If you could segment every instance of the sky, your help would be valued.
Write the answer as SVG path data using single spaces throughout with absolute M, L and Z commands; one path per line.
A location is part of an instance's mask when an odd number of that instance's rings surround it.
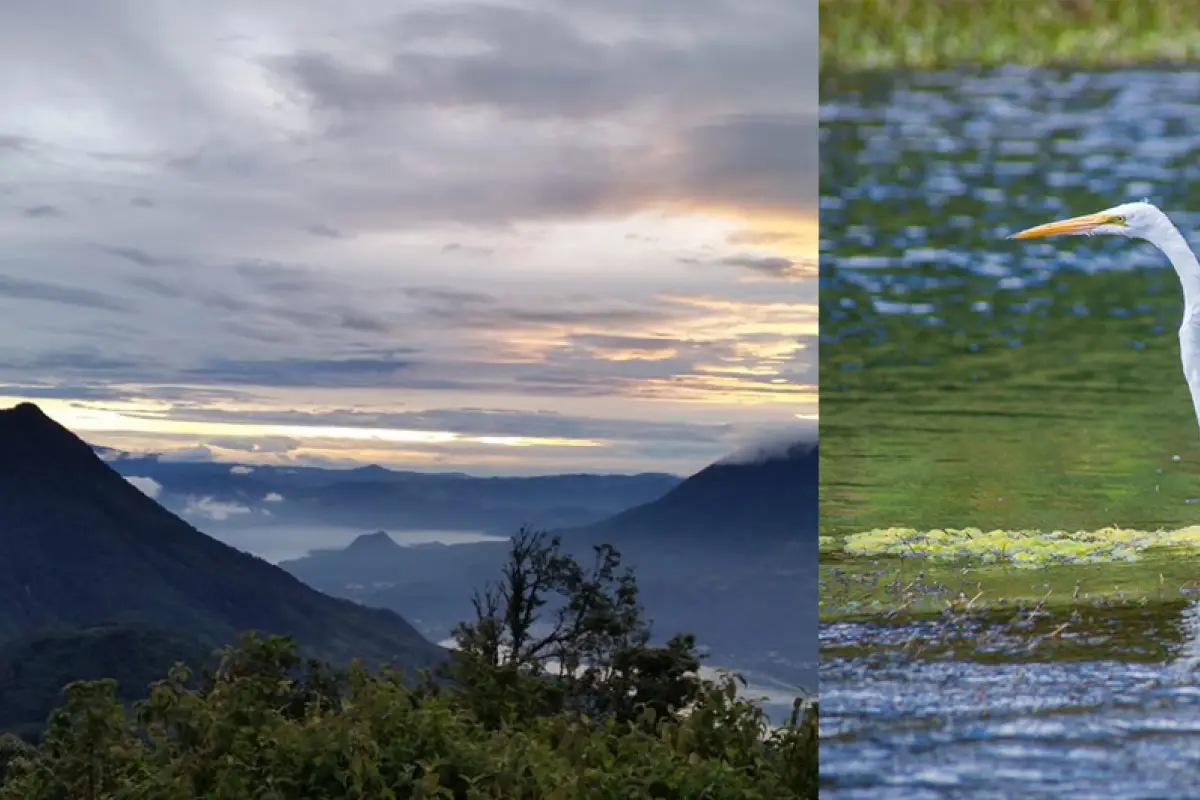
M 170 458 L 341 466 L 359 464 L 491 474 L 666 471 L 686 475 L 748 442 L 812 427 L 817 411 L 817 3 L 792 0 L 590 0 L 483 3 L 373 0 L 6 0 L 0 7 L 0 339 L 0 407 L 30 400 L 92 443 Z

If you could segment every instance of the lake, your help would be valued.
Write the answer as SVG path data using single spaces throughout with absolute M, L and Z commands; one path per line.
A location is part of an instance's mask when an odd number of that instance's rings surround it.
M 361 528 L 320 525 L 296 525 L 290 524 L 241 526 L 227 523 L 222 525 L 212 524 L 204 526 L 204 532 L 227 544 L 260 557 L 272 563 L 303 557 L 311 550 L 344 548 L 359 536 L 376 531 Z M 504 540 L 500 537 L 467 531 L 387 530 L 388 535 L 398 544 L 406 546 L 435 543 L 451 545 Z
M 1023 69 L 823 77 L 821 137 L 821 333 L 822 715 L 822 797 L 1186 797 L 1149 780 L 1174 761 L 1195 772 L 1200 724 L 1191 661 L 1180 655 L 1194 583 L 1200 576 L 1200 501 L 1200 436 L 1177 353 L 1181 298 L 1176 274 L 1151 244 L 1107 237 L 1008 241 L 1006 235 L 1033 225 L 1145 198 L 1164 209 L 1195 245 L 1200 216 L 1200 89 L 1200 71 L 1063 72 Z M 1004 644 L 983 653 L 969 644 L 895 649 L 879 660 L 886 641 L 933 641 L 956 626 L 977 629 L 1009 615 Z M 1157 635 L 1131 650 L 1124 643 L 1148 624 L 1130 610 L 1151 615 Z M 1042 638 L 1021 640 L 1026 621 Z M 1128 790 L 1103 794 L 1118 778 Z M 968 558 L 933 557 L 947 548 Z M 1040 652 L 1044 640 L 1065 645 Z

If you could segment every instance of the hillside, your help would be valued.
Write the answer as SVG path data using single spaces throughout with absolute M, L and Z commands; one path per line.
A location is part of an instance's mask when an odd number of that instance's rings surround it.
M 358 656 L 369 662 L 387 661 L 411 669 L 438 661 L 444 652 L 423 638 L 407 621 L 391 611 L 372 610 L 318 593 L 284 571 L 211 538 L 174 516 L 107 466 L 90 447 L 30 403 L 0 412 L 0 603 L 0 642 L 51 628 L 76 628 L 105 623 L 149 625 L 210 646 L 231 641 L 239 631 L 250 629 L 294 635 L 308 651 L 340 662 Z
M 182 662 L 197 671 L 206 666 L 215 666 L 217 660 L 213 649 L 191 639 L 146 626 L 130 625 L 105 625 L 79 629 L 47 631 L 0 642 L 0 731 L 12 731 L 27 735 L 35 734 L 42 728 L 50 711 L 63 702 L 63 689 L 68 683 L 79 680 L 96 680 L 110 677 L 118 679 L 117 693 L 120 700 L 129 701 L 140 698 L 152 682 L 162 679 L 175 662 Z
M 818 445 L 812 442 L 798 442 L 755 457 L 730 458 L 715 463 L 696 473 L 656 500 L 634 507 L 600 522 L 574 531 L 590 540 L 640 548 L 677 547 L 684 543 L 716 548 L 732 547 L 743 548 L 751 544 L 815 543 L 818 525 Z

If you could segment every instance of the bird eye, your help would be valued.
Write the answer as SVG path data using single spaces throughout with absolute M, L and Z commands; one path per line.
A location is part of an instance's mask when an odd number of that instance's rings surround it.
M 1126 222 L 1126 216 L 1114 216 L 1111 220 L 1112 224 L 1124 225 Z

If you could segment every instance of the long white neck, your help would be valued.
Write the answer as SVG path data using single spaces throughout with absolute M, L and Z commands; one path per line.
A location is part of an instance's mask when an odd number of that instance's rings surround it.
M 1160 221 L 1146 238 L 1166 255 L 1177 273 L 1182 286 L 1184 302 L 1184 318 L 1200 315 L 1200 263 L 1184 237 L 1165 214 L 1161 214 Z

